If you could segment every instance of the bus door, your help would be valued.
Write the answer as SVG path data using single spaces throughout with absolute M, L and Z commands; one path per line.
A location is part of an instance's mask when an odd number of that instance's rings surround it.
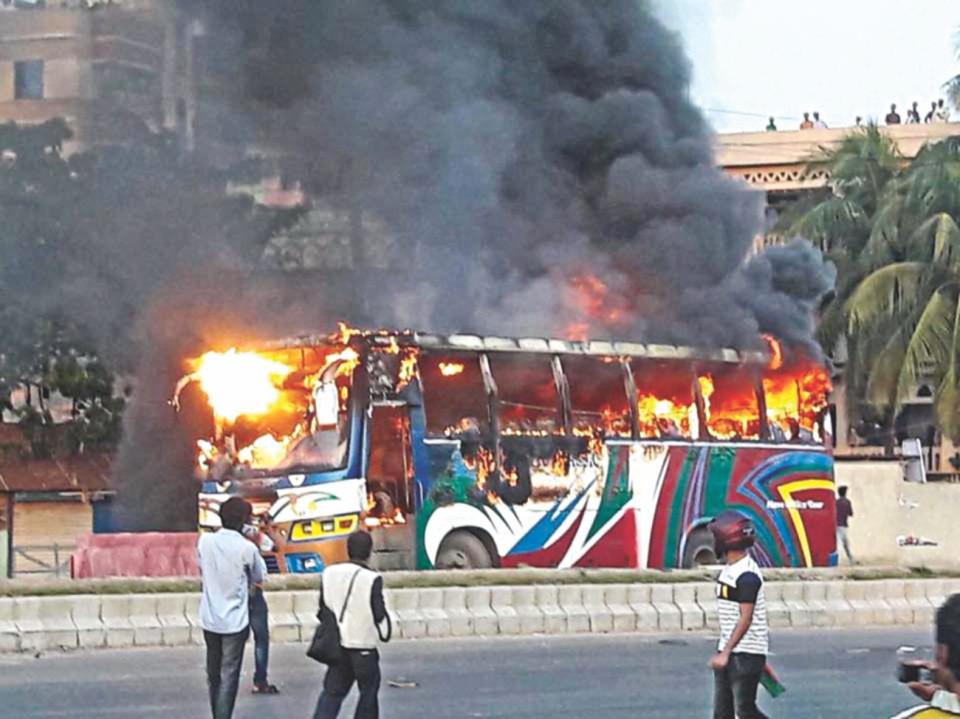
M 413 514 L 415 509 L 409 409 L 406 405 L 396 402 L 372 403 L 369 413 L 367 470 L 366 474 L 367 496 L 365 524 L 373 536 L 376 566 L 381 569 L 405 569 L 414 567 L 414 527 Z

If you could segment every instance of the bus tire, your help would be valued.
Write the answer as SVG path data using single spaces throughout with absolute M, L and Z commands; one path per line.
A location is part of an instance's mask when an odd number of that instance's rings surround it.
M 457 530 L 447 535 L 442 542 L 438 551 L 435 566 L 439 569 L 484 569 L 493 567 L 493 560 L 483 542 L 476 536 L 467 530 Z
M 693 531 L 688 537 L 684 552 L 682 568 L 690 569 L 705 565 L 718 564 L 712 532 L 705 528 L 700 528 Z

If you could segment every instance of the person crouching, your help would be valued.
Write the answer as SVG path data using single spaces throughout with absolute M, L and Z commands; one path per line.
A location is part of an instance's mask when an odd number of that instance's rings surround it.
M 714 672 L 714 719 L 764 719 L 765 715 L 757 708 L 756 699 L 758 686 L 765 667 L 768 650 L 768 630 L 762 574 L 758 565 L 747 551 L 755 543 L 754 526 L 750 519 L 735 511 L 729 510 L 721 512 L 709 525 L 714 538 L 717 555 L 724 555 L 726 563 L 717 580 L 716 589 L 720 636 L 717 654 L 710 659 L 709 666 Z

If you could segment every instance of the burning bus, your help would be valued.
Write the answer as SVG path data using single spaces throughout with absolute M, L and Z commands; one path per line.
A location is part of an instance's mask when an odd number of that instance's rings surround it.
M 175 403 L 197 431 L 195 472 L 200 481 L 199 524 L 202 531 L 219 527 L 218 507 L 235 494 L 252 502 L 262 534 L 270 538 L 263 556 L 272 572 L 316 572 L 345 557 L 345 537 L 361 526 L 374 533 L 380 568 L 587 567 L 669 568 L 716 562 L 707 523 L 720 510 L 733 507 L 752 518 L 757 529 L 756 559 L 766 566 L 812 567 L 835 564 L 835 514 L 828 375 L 822 365 L 800 354 L 786 359 L 772 338 L 769 352 L 699 352 L 689 348 L 624 342 L 528 339 L 341 329 L 331 336 L 297 338 L 245 351 L 210 352 L 191 362 L 175 393 Z

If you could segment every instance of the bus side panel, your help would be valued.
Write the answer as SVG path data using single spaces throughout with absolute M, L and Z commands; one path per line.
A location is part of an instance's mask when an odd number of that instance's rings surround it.
M 431 480 L 424 484 L 429 487 L 417 517 L 418 541 L 418 568 L 432 567 L 443 538 L 456 529 L 477 530 L 486 533 L 497 547 L 502 566 L 574 567 L 579 566 L 637 567 L 636 535 L 629 471 L 629 447 L 611 448 L 600 457 L 586 460 L 567 477 L 568 489 L 557 499 L 531 500 L 518 505 L 510 505 L 488 494 L 478 485 L 475 470 L 464 463 L 457 443 L 437 443 L 424 445 Z
M 656 493 L 655 508 L 649 539 L 648 566 L 652 568 L 682 567 L 685 542 L 690 533 L 724 509 L 737 509 L 754 521 L 758 540 L 753 553 L 760 565 L 794 567 L 827 566 L 835 563 L 835 505 L 832 457 L 826 451 L 799 447 L 704 446 L 670 446 L 664 473 Z

